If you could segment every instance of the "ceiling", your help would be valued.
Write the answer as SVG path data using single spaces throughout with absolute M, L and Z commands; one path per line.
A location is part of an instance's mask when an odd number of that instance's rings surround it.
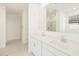
M 64 11 L 71 10 L 74 8 L 79 9 L 79 3 L 50 3 L 50 5 L 49 3 L 47 7 L 50 8 L 60 10 Z
M 21 10 L 24 10 L 26 7 L 27 9 L 27 4 L 25 3 L 0 3 L 0 5 L 5 6 L 7 10 L 7 12 L 15 12 L 19 13 L 23 11 Z
M 56 10 L 67 11 L 72 11 L 73 8 L 77 8 L 75 9 L 79 10 L 79 3 L 51 3 L 47 4 L 43 4 L 47 6 L 47 8 L 58 9 Z M 21 13 L 22 11 L 23 9 L 24 11 L 25 7 L 26 9 L 28 4 L 26 3 L 0 3 L 0 5 L 5 6 L 7 10 L 7 12 L 14 12 Z

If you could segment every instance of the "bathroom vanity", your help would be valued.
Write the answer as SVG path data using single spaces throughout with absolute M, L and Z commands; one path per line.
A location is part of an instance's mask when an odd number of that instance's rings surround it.
M 76 40 L 74 40 L 75 37 L 71 38 L 71 36 L 74 36 L 70 34 L 68 35 L 68 34 L 63 34 L 62 36 L 61 33 L 52 33 L 47 35 L 47 36 L 46 33 L 45 34 L 34 34 L 34 35 L 30 35 L 30 41 L 32 41 L 30 42 L 30 49 L 32 53 L 34 54 L 35 56 L 78 56 L 79 55 L 79 47 L 78 46 L 79 46 L 79 41 Z M 76 39 L 79 37 L 76 37 Z M 69 35 L 71 35 L 70 37 Z

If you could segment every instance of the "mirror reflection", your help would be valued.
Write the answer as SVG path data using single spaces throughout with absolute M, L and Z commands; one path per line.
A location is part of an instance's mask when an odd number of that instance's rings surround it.
M 72 3 L 74 4 L 66 3 L 67 4 L 59 3 L 51 3 L 47 5 L 46 8 L 46 30 L 48 31 L 61 32 L 77 32 L 75 31 L 79 32 L 79 7 L 77 7 L 77 4 Z

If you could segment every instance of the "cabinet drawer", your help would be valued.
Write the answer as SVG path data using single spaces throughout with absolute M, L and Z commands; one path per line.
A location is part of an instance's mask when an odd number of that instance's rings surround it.
M 55 56 L 55 54 L 49 50 L 47 46 L 43 43 L 42 44 L 42 56 Z
M 67 56 L 67 54 L 66 53 L 61 51 L 62 50 L 56 49 L 56 48 L 51 46 L 47 44 L 43 44 L 43 48 L 45 48 L 51 53 L 53 54 L 51 55 L 60 56 Z
M 43 47 L 45 48 L 42 48 L 42 56 L 55 56 L 55 54 L 50 52 L 47 48 Z

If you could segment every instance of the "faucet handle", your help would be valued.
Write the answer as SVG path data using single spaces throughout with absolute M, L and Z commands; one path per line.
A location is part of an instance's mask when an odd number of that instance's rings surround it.
M 64 38 L 64 35 L 61 40 L 61 42 L 62 42 L 66 43 L 67 41 L 68 40 Z

